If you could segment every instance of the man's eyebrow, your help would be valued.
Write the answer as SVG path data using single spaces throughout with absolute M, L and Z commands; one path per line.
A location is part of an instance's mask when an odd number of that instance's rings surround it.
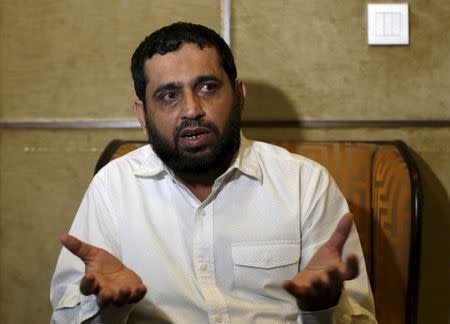
M 177 90 L 182 88 L 182 84 L 179 82 L 167 82 L 169 83 L 164 83 L 155 88 L 155 89 L 152 93 L 152 97 L 155 98 L 159 95 L 158 94 L 164 91 L 169 90 Z M 223 84 L 223 81 L 214 75 L 200 75 L 194 79 L 194 84 L 196 85 L 202 83 L 202 82 L 213 81 L 219 84 Z
M 153 96 L 154 98 L 161 92 L 167 90 L 174 90 L 179 89 L 183 86 L 178 82 L 169 82 L 160 85 L 157 87 L 155 89 L 152 94 L 152 98 Z
M 208 81 L 213 81 L 219 84 L 223 84 L 223 81 L 214 75 L 200 75 L 202 76 L 198 76 L 195 80 L 195 84 L 197 84 Z

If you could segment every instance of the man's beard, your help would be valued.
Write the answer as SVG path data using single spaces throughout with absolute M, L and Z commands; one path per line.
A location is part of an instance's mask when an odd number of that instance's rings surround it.
M 174 173 L 185 174 L 193 174 L 212 171 L 227 167 L 240 145 L 240 109 L 237 97 L 234 101 L 229 118 L 225 126 L 222 135 L 214 124 L 210 123 L 206 123 L 200 120 L 186 120 L 175 130 L 172 139 L 172 143 L 163 138 L 158 132 L 156 127 L 154 121 L 147 119 L 147 128 L 149 141 L 154 151 L 159 157 Z M 178 144 L 179 135 L 184 128 L 198 126 L 208 128 L 215 136 L 216 140 L 213 146 L 206 152 L 193 152 L 183 151 L 179 149 Z

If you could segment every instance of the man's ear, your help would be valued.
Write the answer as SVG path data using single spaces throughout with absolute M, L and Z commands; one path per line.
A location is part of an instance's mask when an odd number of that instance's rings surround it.
M 236 80 L 235 87 L 236 85 L 236 89 L 239 99 L 239 103 L 241 113 L 242 112 L 244 108 L 246 93 L 246 87 L 242 80 Z
M 134 108 L 137 119 L 146 136 L 147 137 L 148 137 L 148 133 L 146 119 L 146 115 L 144 107 L 144 103 L 141 100 L 137 99 L 136 99 L 134 103 Z

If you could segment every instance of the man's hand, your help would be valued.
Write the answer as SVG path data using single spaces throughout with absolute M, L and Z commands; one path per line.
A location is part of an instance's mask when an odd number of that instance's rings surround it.
M 139 302 L 145 295 L 147 290 L 139 276 L 135 272 L 124 266 L 121 261 L 103 249 L 87 244 L 68 234 L 63 234 L 60 239 L 61 243 L 71 252 L 82 260 L 85 264 L 85 274 L 80 283 L 80 290 L 84 295 L 97 294 L 97 304 L 102 307 L 112 303 L 117 306 Z
M 328 241 L 318 249 L 305 268 L 300 272 L 291 280 L 285 282 L 284 287 L 288 292 L 296 298 L 299 308 L 304 311 L 314 311 L 323 310 L 335 306 L 339 299 L 343 285 L 343 281 L 356 278 L 358 274 L 358 258 L 354 255 L 349 255 L 344 263 L 341 258 L 342 249 L 349 235 L 353 222 L 353 218 L 351 214 L 347 212 L 341 219 L 335 230 Z

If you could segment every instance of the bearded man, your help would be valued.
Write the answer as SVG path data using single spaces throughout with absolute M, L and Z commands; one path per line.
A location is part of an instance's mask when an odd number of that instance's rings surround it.
M 176 23 L 155 31 L 138 46 L 132 58 L 131 68 L 136 92 L 135 113 L 149 140 L 149 144 L 111 162 L 95 176 L 84 197 L 69 234 L 63 235 L 61 241 L 63 245 L 51 286 L 51 299 L 54 310 L 52 323 L 328 323 L 375 323 L 373 302 L 359 239 L 345 200 L 327 171 L 315 162 L 272 145 L 247 139 L 240 133 L 240 120 L 245 98 L 245 86 L 238 78 L 231 50 L 217 33 L 206 27 L 189 23 Z

